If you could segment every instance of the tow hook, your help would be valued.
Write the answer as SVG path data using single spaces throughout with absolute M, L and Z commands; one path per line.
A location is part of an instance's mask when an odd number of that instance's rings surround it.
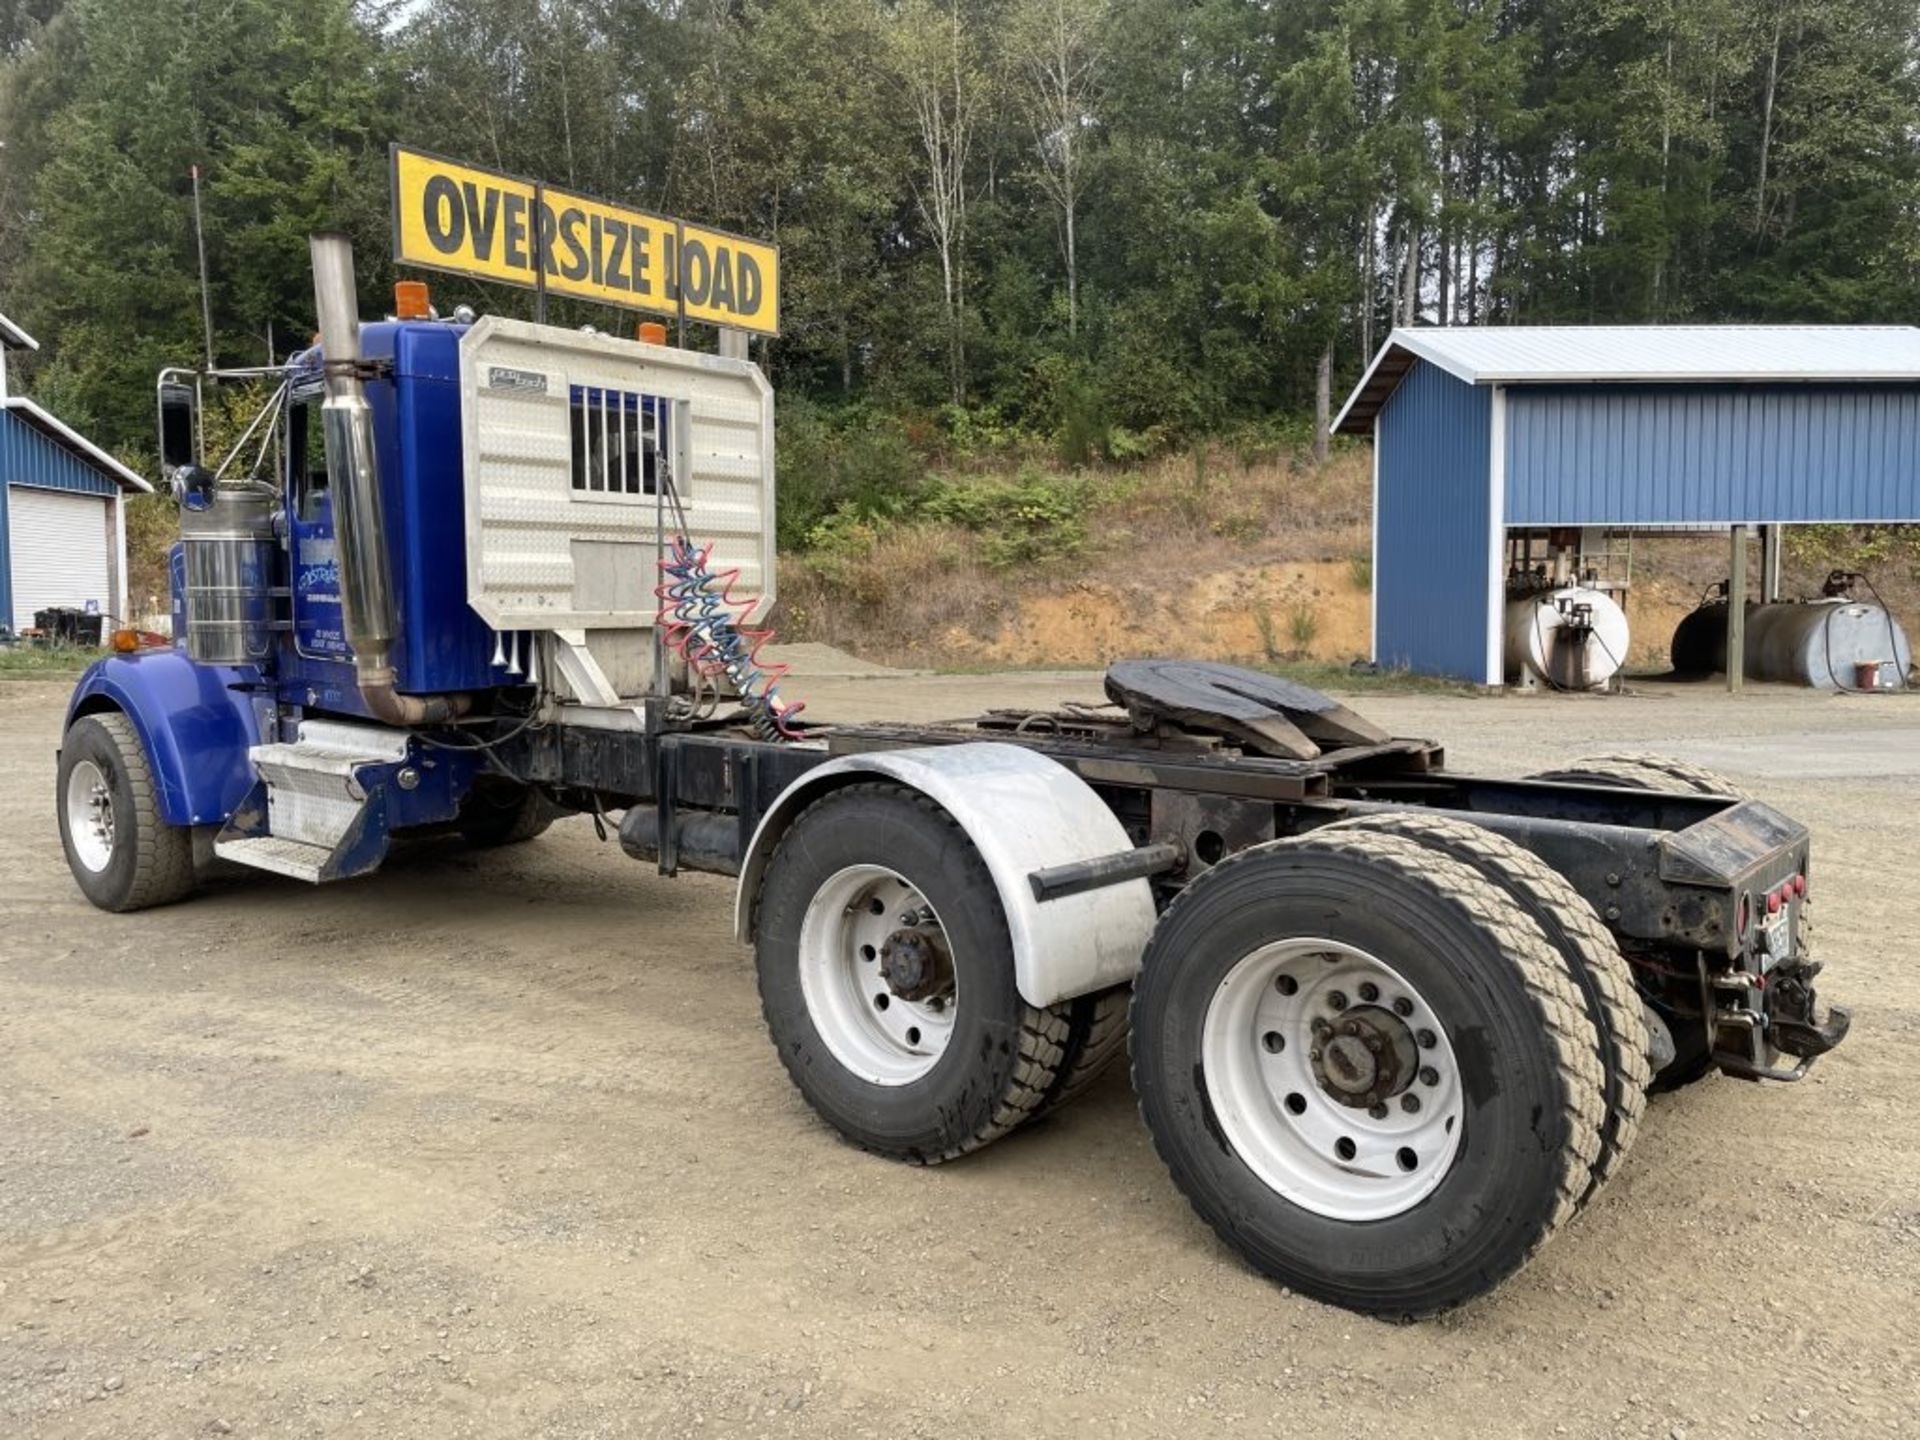
M 1817 1019 L 1817 998 L 1811 982 L 1821 967 L 1819 963 L 1796 959 L 1777 965 L 1769 975 L 1770 1009 L 1770 1038 L 1779 1051 L 1809 1060 L 1829 1052 L 1845 1038 L 1850 1026 L 1850 1010 L 1837 1004 L 1829 1007 L 1824 1024 Z

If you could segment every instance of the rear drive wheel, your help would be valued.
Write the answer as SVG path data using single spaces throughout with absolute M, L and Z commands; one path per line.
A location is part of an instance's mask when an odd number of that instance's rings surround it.
M 1315 1297 L 1362 1311 L 1403 1318 L 1443 1310 L 1485 1292 L 1521 1266 L 1575 1210 L 1599 1151 L 1603 1083 L 1583 1002 L 1557 953 L 1505 892 L 1459 862 L 1403 836 L 1336 828 L 1243 851 L 1190 884 L 1157 926 L 1136 985 L 1132 1032 L 1134 1086 L 1158 1151 L 1199 1215 L 1259 1270 Z
M 1500 888 L 1537 925 L 1558 954 L 1583 999 L 1602 1071 L 1606 1112 L 1600 1128 L 1600 1147 L 1582 1203 L 1591 1199 L 1620 1166 L 1638 1131 L 1649 1081 L 1648 1036 L 1640 999 L 1629 965 L 1596 912 L 1564 876 L 1510 840 L 1470 823 L 1434 815 L 1402 813 L 1374 815 L 1340 823 L 1336 828 L 1356 828 L 1401 835 L 1463 863 Z
M 168 903 L 186 895 L 194 885 L 191 829 L 167 824 L 161 817 L 152 770 L 130 719 L 116 711 L 81 718 L 65 733 L 57 770 L 56 807 L 62 844 L 72 874 L 87 900 L 104 911 L 125 912 Z
M 1732 796 L 1739 799 L 1750 798 L 1740 786 L 1713 771 L 1673 757 L 1637 753 L 1590 756 L 1527 778 L 1539 780 L 1608 785 L 1670 793 L 1693 793 Z
M 1044 1114 L 1065 1105 L 1094 1085 L 1125 1050 L 1132 986 L 1120 985 L 1075 999 L 1053 1008 L 1065 1014 L 1068 1026 L 1063 1060 L 1052 1086 L 1035 1113 Z
M 1587 783 L 1673 794 L 1703 794 L 1750 798 L 1740 786 L 1713 771 L 1673 757 L 1634 753 L 1584 757 L 1557 769 L 1530 775 L 1530 779 L 1569 783 Z M 1668 1093 L 1688 1086 L 1716 1072 L 1709 1041 L 1698 1016 L 1679 1017 L 1668 1014 L 1676 1023 L 1669 1025 L 1674 1051 L 1673 1059 L 1649 1076 L 1649 1093 Z M 1810 902 L 1802 900 L 1800 910 L 1803 949 L 1811 927 Z
M 861 784 L 837 790 L 806 808 L 783 837 L 769 864 L 758 907 L 756 965 L 765 1019 L 784 1066 L 807 1102 L 844 1136 L 867 1150 L 916 1163 L 936 1163 L 984 1146 L 1032 1116 L 1052 1092 L 1067 1061 L 1068 1007 L 1033 1008 L 1018 993 L 1007 921 L 989 872 L 957 822 L 919 793 L 891 784 Z

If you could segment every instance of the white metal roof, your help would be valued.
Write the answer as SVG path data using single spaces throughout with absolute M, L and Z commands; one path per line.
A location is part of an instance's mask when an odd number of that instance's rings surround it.
M 126 489 L 150 493 L 153 487 L 147 480 L 37 404 L 23 397 L 9 396 L 0 399 L 0 407 L 16 414 Z
M 1336 420 L 1334 428 L 1362 433 L 1415 359 L 1425 360 L 1467 383 L 1731 383 L 1920 380 L 1920 328 L 1905 326 L 1702 326 L 1496 326 L 1396 328 L 1391 332 Z
M 3 314 L 0 314 L 0 344 L 17 349 L 37 350 L 40 348 L 37 340 Z

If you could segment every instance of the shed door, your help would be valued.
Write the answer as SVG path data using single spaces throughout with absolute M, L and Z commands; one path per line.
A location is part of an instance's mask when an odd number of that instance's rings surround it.
M 59 605 L 82 608 L 92 600 L 102 613 L 111 613 L 109 549 L 109 500 L 103 497 L 15 486 L 9 488 L 9 533 L 13 604 L 12 622 L 16 631 L 32 625 L 35 611 Z

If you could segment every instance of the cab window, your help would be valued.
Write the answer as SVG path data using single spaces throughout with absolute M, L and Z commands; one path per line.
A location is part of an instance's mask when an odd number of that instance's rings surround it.
M 289 412 L 288 451 L 294 512 L 300 520 L 310 522 L 318 519 L 328 488 L 322 415 L 322 394 L 317 393 L 294 401 Z

